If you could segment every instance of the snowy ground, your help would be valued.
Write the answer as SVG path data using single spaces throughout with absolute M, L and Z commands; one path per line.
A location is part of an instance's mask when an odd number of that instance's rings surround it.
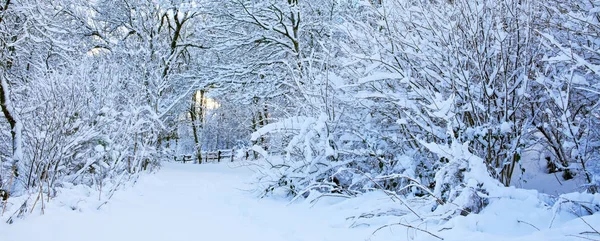
M 11 225 L 0 223 L 0 241 L 130 241 L 134 240 L 153 241 L 217 240 L 272 241 L 337 241 L 370 240 L 374 241 L 393 240 L 439 240 L 422 232 L 401 227 L 385 228 L 372 235 L 373 231 L 381 225 L 402 221 L 402 217 L 387 216 L 357 219 L 350 219 L 376 209 L 388 210 L 399 203 L 393 203 L 382 193 L 371 193 L 352 200 L 322 199 L 314 205 L 307 202 L 289 204 L 286 200 L 258 199 L 249 191 L 253 173 L 247 168 L 233 168 L 228 164 L 187 165 L 166 163 L 162 170 L 155 175 L 145 175 L 135 185 L 117 193 L 108 204 L 97 211 L 92 192 L 87 199 L 68 198 L 64 195 L 51 202 L 44 215 L 33 214 L 24 219 L 17 220 Z M 562 213 L 556 214 L 547 207 L 540 206 L 537 200 L 531 200 L 528 195 L 515 195 L 514 199 L 495 201 L 480 215 L 472 215 L 455 219 L 440 226 L 430 224 L 418 226 L 448 240 L 587 240 L 569 235 L 575 235 L 595 240 L 600 240 L 595 234 L 579 234 L 591 230 L 578 217 Z M 587 223 L 600 228 L 600 214 L 584 217 Z
M 308 241 L 329 240 L 365 240 L 366 230 L 351 230 L 330 225 L 336 214 L 329 217 L 320 213 L 318 209 L 289 206 L 284 200 L 259 199 L 243 189 L 248 189 L 252 173 L 246 168 L 231 169 L 226 165 L 196 165 L 167 164 L 155 175 L 144 176 L 134 187 L 116 194 L 108 205 L 97 211 L 91 208 L 82 212 L 72 211 L 70 207 L 49 209 L 44 216 L 31 215 L 24 220 L 18 220 L 12 225 L 0 224 L 0 241 L 95 241 L 142 240 L 146 241 L 225 240 L 263 241 L 304 240 Z

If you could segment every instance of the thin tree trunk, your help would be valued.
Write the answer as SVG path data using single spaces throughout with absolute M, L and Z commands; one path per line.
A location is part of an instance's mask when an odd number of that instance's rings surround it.
M 198 91 L 192 95 L 192 101 L 190 111 L 191 122 L 193 133 L 195 144 L 197 160 L 200 165 L 202 162 L 202 145 L 200 137 L 199 138 L 200 132 L 200 128 L 202 124 L 203 120 L 203 110 L 204 90 L 199 90 L 200 98 L 198 101 Z
M 9 93 L 9 88 L 5 76 L 0 76 L 1 80 L 0 81 L 0 107 L 2 112 L 4 116 L 8 122 L 11 128 L 12 145 L 11 176 L 11 181 L 8 186 L 6 192 L 8 197 L 10 197 L 14 178 L 18 176 L 18 171 L 17 164 L 22 158 L 22 139 L 21 141 L 22 133 L 22 124 L 16 115 L 10 100 Z

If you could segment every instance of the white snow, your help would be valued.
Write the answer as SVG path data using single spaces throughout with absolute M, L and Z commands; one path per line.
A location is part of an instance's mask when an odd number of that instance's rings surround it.
M 363 84 L 365 83 L 377 81 L 389 79 L 398 79 L 406 82 L 406 78 L 402 75 L 397 73 L 391 73 L 379 72 L 359 79 L 358 83 Z
M 253 186 L 249 183 L 253 173 L 247 168 L 230 168 L 227 164 L 211 165 L 197 165 L 167 164 L 155 175 L 144 175 L 134 187 L 118 192 L 111 201 L 99 210 L 95 210 L 96 205 L 92 205 L 94 194 L 86 193 L 92 197 L 84 200 L 74 197 L 64 200 L 52 201 L 45 215 L 31 215 L 24 219 L 18 219 L 11 225 L 0 223 L 1 241 L 116 241 L 120 240 L 167 241 L 228 240 L 261 241 L 304 240 L 308 241 L 329 240 L 364 240 L 368 232 L 364 230 L 335 227 L 331 225 L 331 219 L 338 219 L 339 215 L 330 212 L 331 217 L 322 214 L 316 209 L 309 209 L 305 206 L 288 204 L 286 200 L 257 199 L 253 193 L 248 191 Z M 72 211 L 70 206 L 77 206 L 81 211 Z
M 260 137 L 268 133 L 273 132 L 281 131 L 292 130 L 298 129 L 306 125 L 306 123 L 311 123 L 315 121 L 315 119 L 310 117 L 300 116 L 292 117 L 278 121 L 278 122 L 266 125 L 262 127 L 256 131 L 251 135 L 251 140 L 254 141 Z
M 514 124 L 511 122 L 502 122 L 500 125 L 500 132 L 503 133 L 510 133 L 512 130 L 512 128 Z
M 237 163 L 229 163 L 197 165 L 167 163 L 156 175 L 143 175 L 134 186 L 125 188 L 117 192 L 108 204 L 96 209 L 99 203 L 97 193 L 81 187 L 71 186 L 49 203 L 44 215 L 39 215 L 38 210 L 24 219 L 16 219 L 13 225 L 0 223 L 1 241 L 107 241 L 130 241 L 134 240 L 153 241 L 173 240 L 178 241 L 192 240 L 297 241 L 420 240 L 439 240 L 431 235 L 401 226 L 390 226 L 373 233 L 378 228 L 384 225 L 415 220 L 409 216 L 380 215 L 387 214 L 405 215 L 401 204 L 392 201 L 383 192 L 370 192 L 356 198 L 348 199 L 337 197 L 310 197 L 306 200 L 289 204 L 287 200 L 268 198 L 258 199 L 252 189 L 252 165 L 241 166 Z M 600 228 L 600 213 L 579 218 L 564 208 L 553 208 L 540 202 L 535 191 L 527 191 L 511 188 L 506 189 L 502 199 L 492 199 L 490 205 L 481 214 L 455 218 L 447 222 L 425 221 L 411 224 L 447 240 L 484 240 L 488 241 L 513 240 L 579 240 L 574 235 L 598 240 L 598 235 L 585 233 L 591 229 L 581 220 Z M 595 203 L 599 202 L 600 195 L 578 195 L 574 194 L 560 197 Z M 425 210 L 426 204 L 420 204 L 419 212 L 435 221 L 434 214 Z

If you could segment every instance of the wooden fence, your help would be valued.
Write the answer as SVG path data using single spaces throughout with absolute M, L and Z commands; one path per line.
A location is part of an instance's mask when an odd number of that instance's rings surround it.
M 200 164 L 205 163 L 227 161 L 233 162 L 235 156 L 236 150 L 232 149 L 227 150 L 221 150 L 206 152 L 202 152 L 202 160 Z M 198 158 L 195 156 L 190 154 L 184 155 L 174 156 L 174 161 L 180 161 L 184 163 L 191 162 L 197 162 Z M 246 158 L 247 160 L 250 152 L 246 152 Z

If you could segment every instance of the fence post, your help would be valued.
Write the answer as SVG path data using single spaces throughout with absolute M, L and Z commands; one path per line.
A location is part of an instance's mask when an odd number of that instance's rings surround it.
M 221 152 L 219 149 L 217 152 L 217 161 L 220 162 L 221 156 Z

